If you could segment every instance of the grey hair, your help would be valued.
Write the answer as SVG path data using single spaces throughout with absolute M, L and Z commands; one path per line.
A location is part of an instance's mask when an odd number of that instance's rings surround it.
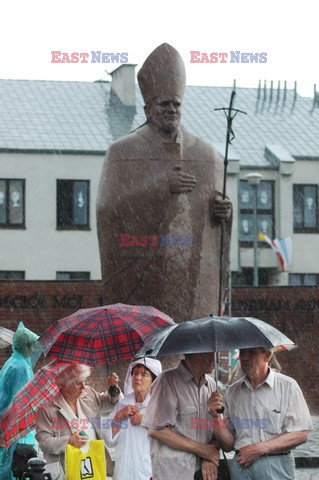
M 263 353 L 267 353 L 268 352 L 273 354 L 274 353 L 273 348 L 275 347 L 259 347 Z
M 73 363 L 63 370 L 57 377 L 55 382 L 59 388 L 63 387 L 61 386 L 67 387 L 78 380 L 80 381 L 85 379 L 90 376 L 91 372 L 91 367 L 81 364 Z

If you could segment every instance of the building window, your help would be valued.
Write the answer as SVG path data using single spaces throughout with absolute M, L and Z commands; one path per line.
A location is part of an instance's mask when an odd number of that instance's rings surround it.
M 20 179 L 0 179 L 0 227 L 5 228 L 25 228 L 25 181 Z
M 241 286 L 253 286 L 253 268 L 242 268 L 240 272 L 231 272 L 232 280 L 232 287 Z M 267 268 L 258 268 L 258 286 L 266 286 L 270 285 L 269 272 Z
M 24 280 L 25 278 L 25 272 L 23 271 L 0 271 L 0 280 Z
M 319 285 L 319 274 L 289 274 L 289 285 L 294 286 L 312 286 Z
M 258 231 L 263 233 L 272 239 L 274 236 L 274 189 L 272 181 L 261 181 L 257 188 L 257 217 Z M 253 208 L 254 202 L 252 186 L 245 179 L 240 181 L 239 201 L 240 215 L 239 238 L 242 243 L 253 243 L 254 227 Z
M 89 181 L 85 180 L 57 180 L 57 229 L 89 229 Z
M 294 232 L 305 233 L 318 232 L 318 185 L 293 185 L 293 204 Z
M 90 280 L 90 272 L 56 272 L 56 280 L 68 281 L 73 280 Z

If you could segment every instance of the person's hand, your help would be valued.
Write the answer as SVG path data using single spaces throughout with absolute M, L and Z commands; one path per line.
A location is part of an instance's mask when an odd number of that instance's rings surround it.
M 133 426 L 140 425 L 142 421 L 143 417 L 143 414 L 139 413 L 137 413 L 131 416 L 130 421 Z
M 128 417 L 132 417 L 133 416 L 139 412 L 139 408 L 137 406 L 133 405 L 127 405 L 127 406 L 123 408 L 117 412 L 114 418 L 115 419 L 121 420 Z
M 200 452 L 198 452 L 198 455 L 203 459 L 215 464 L 217 467 L 219 464 L 219 451 L 215 444 L 201 444 Z
M 89 440 L 88 436 L 83 436 L 79 435 L 79 432 L 82 430 L 79 430 L 70 435 L 68 443 L 78 448 L 80 448 L 86 445 Z
M 263 447 L 262 442 L 258 442 L 258 443 L 245 446 L 245 447 L 240 448 L 239 453 L 236 458 L 237 462 L 243 467 L 246 468 L 253 464 L 257 459 L 265 453 Z
M 219 410 L 223 407 L 223 398 L 219 391 L 214 391 L 216 392 L 213 392 L 208 401 L 208 409 L 213 417 L 215 418 L 219 418 L 220 414 L 216 411 Z
M 176 166 L 171 172 L 168 177 L 168 180 L 170 193 L 184 193 L 191 192 L 195 187 L 197 183 L 195 176 L 182 172 L 182 166 Z
M 107 381 L 107 388 L 111 386 L 118 386 L 119 380 L 119 378 L 116 372 L 113 372 L 108 376 Z
M 230 218 L 232 210 L 232 204 L 230 200 L 226 197 L 225 199 L 222 198 L 222 194 L 220 192 L 216 192 L 214 197 L 213 198 L 210 203 L 210 208 L 212 217 L 216 219 L 223 220 L 227 220 Z
M 108 377 L 107 380 L 107 389 L 109 393 L 112 397 L 114 397 L 120 394 L 120 387 L 118 386 L 119 380 L 119 378 L 115 371 L 114 373 L 113 371 Z
M 201 468 L 202 476 L 203 480 L 217 480 L 218 474 L 218 468 L 215 463 L 210 462 L 206 460 L 202 460 L 201 464 Z

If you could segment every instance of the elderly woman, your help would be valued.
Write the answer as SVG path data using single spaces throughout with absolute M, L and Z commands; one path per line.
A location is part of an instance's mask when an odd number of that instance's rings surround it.
M 117 385 L 118 381 L 117 375 L 113 373 L 108 378 L 108 386 L 116 385 L 115 391 L 112 397 L 108 392 L 98 393 L 92 388 L 85 385 L 86 379 L 90 374 L 90 367 L 77 364 L 71 364 L 57 377 L 56 382 L 60 389 L 59 393 L 49 402 L 39 409 L 36 430 L 36 438 L 47 462 L 46 472 L 51 474 L 53 480 L 65 480 L 65 450 L 67 443 L 79 448 L 86 446 L 88 440 L 101 439 L 100 415 L 109 413 L 122 395 Z M 112 472 L 112 463 L 109 455 L 106 450 L 107 471 L 109 476 Z M 84 431 L 86 436 L 79 435 Z
M 111 428 L 107 429 L 103 429 L 102 435 L 107 444 L 110 446 L 116 445 L 115 464 L 113 480 L 149 480 L 152 474 L 149 442 L 147 430 L 140 426 L 143 416 L 150 399 L 150 392 L 151 384 L 162 370 L 161 363 L 157 360 L 149 358 L 145 358 L 134 362 L 130 364 L 126 377 L 124 389 L 125 397 L 119 401 L 109 418 L 112 419 Z

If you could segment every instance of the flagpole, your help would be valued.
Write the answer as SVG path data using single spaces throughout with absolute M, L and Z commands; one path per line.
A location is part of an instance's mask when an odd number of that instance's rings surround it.
M 257 172 L 253 172 L 246 175 L 247 180 L 252 189 L 253 197 L 253 219 L 254 223 L 253 244 L 253 286 L 259 286 L 258 275 L 258 260 L 257 256 L 258 252 L 258 228 L 257 205 L 257 189 L 259 184 L 263 177 L 263 175 Z

